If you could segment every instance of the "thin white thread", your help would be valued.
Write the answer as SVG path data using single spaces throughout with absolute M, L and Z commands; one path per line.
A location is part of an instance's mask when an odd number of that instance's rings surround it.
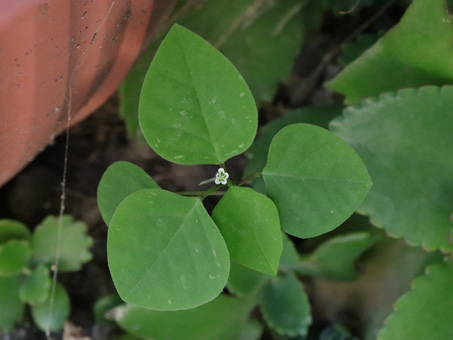
M 86 58 L 89 50 L 93 44 L 90 44 L 84 51 L 79 61 L 73 69 L 69 78 L 68 91 L 68 107 L 67 112 L 66 135 L 64 156 L 63 171 L 61 186 L 60 207 L 58 219 L 57 242 L 55 256 L 55 261 L 52 267 L 53 269 L 51 292 L 49 299 L 50 304 L 49 307 L 49 316 L 48 321 L 52 320 L 53 316 L 54 303 L 60 256 L 61 246 L 61 239 L 63 218 L 65 209 L 66 193 L 67 166 L 68 162 L 69 140 L 70 132 L 69 134 L 71 120 L 72 100 L 72 82 L 75 74 Z M 107 20 L 111 13 L 116 0 L 113 0 L 104 19 L 100 24 L 92 37 L 96 37 L 100 30 Z M 48 340 L 51 340 L 50 322 L 46 325 L 45 334 Z M 69 58 L 71 57 L 71 53 L 69 51 Z

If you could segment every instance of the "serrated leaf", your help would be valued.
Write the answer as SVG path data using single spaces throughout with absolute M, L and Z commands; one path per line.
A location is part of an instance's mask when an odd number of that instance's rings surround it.
M 451 45 L 453 38 L 453 20 L 442 0 L 425 1 L 421 0 L 414 0 L 397 26 L 389 32 L 364 54 L 326 85 L 331 89 L 344 94 L 348 103 L 353 104 L 365 97 L 372 97 L 384 92 L 394 91 L 401 88 L 410 87 L 418 87 L 426 85 L 441 85 L 453 83 L 453 49 Z
M 244 176 L 248 176 L 254 173 L 262 171 L 266 164 L 268 152 L 272 139 L 280 130 L 286 126 L 297 123 L 304 123 L 321 126 L 327 128 L 329 122 L 334 118 L 341 114 L 342 108 L 339 106 L 328 105 L 328 106 L 311 107 L 291 110 L 285 115 L 272 121 L 260 129 L 260 137 L 255 140 L 250 148 L 246 151 L 246 155 L 249 159 L 249 162 L 244 172 Z M 255 190 L 264 193 L 265 191 L 263 178 L 258 178 L 251 182 Z
M 229 255 L 224 241 L 216 226 L 204 208 L 200 199 L 193 197 L 185 197 L 159 189 L 144 189 L 128 196 L 119 206 L 111 222 L 108 235 L 108 257 L 111 274 L 120 297 L 125 301 L 137 306 L 160 310 L 174 310 L 192 308 L 214 299 L 222 290 L 227 280 L 229 271 Z
M 163 41 L 150 67 L 144 82 L 141 94 L 139 120 L 143 134 L 149 145 L 162 157 L 175 163 L 186 164 L 219 164 L 234 156 L 243 153 L 251 144 L 257 131 L 257 110 L 252 96 L 244 80 L 230 62 L 206 41 L 181 26 L 175 25 Z
M 371 180 L 365 167 L 356 153 L 343 141 L 326 130 L 315 126 L 304 124 L 293 124 L 282 129 L 274 138 L 270 147 L 267 164 L 262 173 L 265 181 L 267 193 L 277 206 L 280 217 L 282 230 L 292 235 L 303 238 L 313 237 L 334 229 L 347 219 L 360 205 L 371 187 Z
M 27 241 L 19 240 L 12 240 L 5 243 L 0 246 L 0 276 L 4 276 L 8 277 L 16 275 L 20 273 L 23 268 L 27 265 L 31 253 L 29 244 Z
M 16 322 L 20 321 L 22 317 L 24 306 L 19 298 L 18 288 L 20 283 L 20 277 L 18 276 L 6 278 L 4 277 L 0 277 L 0 331 L 7 332 L 13 329 Z
M 299 264 L 297 271 L 298 273 L 313 276 L 319 276 L 333 280 L 353 280 L 358 278 L 358 274 L 355 266 L 355 262 L 360 255 L 378 240 L 367 232 L 354 232 L 334 237 L 323 243 L 311 254 L 303 258 Z
M 73 271 L 80 270 L 83 264 L 91 260 L 92 255 L 89 249 L 93 244 L 93 239 L 87 233 L 87 227 L 85 223 L 80 221 L 74 221 L 71 216 L 65 214 L 62 218 L 59 253 L 59 271 Z M 47 216 L 35 230 L 31 239 L 32 257 L 31 261 L 35 264 L 54 265 L 59 235 L 59 221 L 58 217 L 52 216 Z
M 63 327 L 65 322 L 69 315 L 70 309 L 70 302 L 69 297 L 65 289 L 61 284 L 57 283 L 55 289 L 55 293 L 53 303 L 49 300 L 42 303 L 33 305 L 31 308 L 32 316 L 36 326 L 43 331 L 49 329 L 52 331 L 60 331 Z
M 137 166 L 129 162 L 119 161 L 110 165 L 104 173 L 99 184 L 97 194 L 98 205 L 103 219 L 108 226 L 110 222 L 115 210 L 122 200 L 132 193 L 139 190 L 149 188 L 159 188 L 155 181 L 143 170 Z
M 230 187 L 227 192 L 217 205 L 212 213 L 212 217 L 223 236 L 227 245 L 231 258 L 243 265 L 268 274 L 276 275 L 282 250 L 282 241 L 279 217 L 277 209 L 272 201 L 267 197 L 249 188 L 239 187 Z
M 280 334 L 292 336 L 301 335 L 307 335 L 308 328 L 311 323 L 310 304 L 309 306 L 308 298 L 302 285 L 296 277 L 292 273 L 282 277 L 273 278 L 267 288 L 265 289 L 261 307 L 265 319 L 269 326 Z
M 368 168 L 374 184 L 369 195 L 360 209 L 361 213 L 369 215 L 373 224 L 385 228 L 388 233 L 395 237 L 403 237 L 410 245 L 420 245 L 429 250 L 440 249 L 447 251 L 453 249 L 453 245 L 449 239 L 452 227 L 449 217 L 453 210 L 453 196 L 448 193 L 448 188 L 453 187 L 453 160 L 451 151 L 453 147 L 452 131 L 453 127 L 453 88 L 426 87 L 419 90 L 415 89 L 403 90 L 395 94 L 386 94 L 377 99 L 364 101 L 361 106 L 345 109 L 344 116 L 331 123 L 331 130 L 343 139 L 356 150 Z
M 32 305 L 45 302 L 49 296 L 51 285 L 51 279 L 49 274 L 49 270 L 44 266 L 40 265 L 27 277 L 25 279 L 20 286 L 19 293 L 20 298 L 22 302 L 27 303 Z
M 0 245 L 5 243 L 11 240 L 28 240 L 30 237 L 30 232 L 27 227 L 27 226 L 20 222 L 14 220 L 4 219 L 0 219 Z
M 180 311 L 155 311 L 147 309 L 139 308 L 129 305 L 118 307 L 115 311 L 116 321 L 121 328 L 134 335 L 145 338 L 152 338 L 162 340 L 230 340 L 235 338 L 241 330 L 242 326 L 246 323 L 250 310 L 248 306 L 242 303 L 237 299 L 223 295 L 221 295 L 212 301 L 202 306 L 192 309 Z
M 263 288 L 263 286 L 271 277 L 270 275 L 266 274 L 253 270 L 238 263 L 234 261 L 231 261 L 230 266 L 230 273 L 227 284 L 227 288 L 235 295 L 239 297 L 250 295 L 257 292 L 259 289 Z
M 401 297 L 395 304 L 393 313 L 387 318 L 384 326 L 378 334 L 378 340 L 395 340 L 400 339 L 423 340 L 427 339 L 434 340 L 441 340 L 453 338 L 453 327 L 451 309 L 453 305 L 453 265 L 451 261 L 446 263 L 432 265 L 428 267 L 425 274 L 414 281 L 412 285 L 412 289 Z

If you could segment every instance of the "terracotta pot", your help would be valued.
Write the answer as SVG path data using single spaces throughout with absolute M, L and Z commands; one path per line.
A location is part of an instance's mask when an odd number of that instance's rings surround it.
M 53 141 L 55 135 L 65 130 L 68 122 L 72 125 L 84 119 L 105 101 L 119 86 L 144 44 L 163 21 L 175 4 L 175 0 L 0 0 L 0 186 L 9 180 L 29 162 L 47 145 Z

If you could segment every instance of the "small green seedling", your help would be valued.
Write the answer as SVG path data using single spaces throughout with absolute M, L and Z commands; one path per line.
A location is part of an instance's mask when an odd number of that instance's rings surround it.
M 12 330 L 17 322 L 21 321 L 26 304 L 30 306 L 32 317 L 37 327 L 44 331 L 48 329 L 52 331 L 57 331 L 61 330 L 70 312 L 70 301 L 67 292 L 60 283 L 56 283 L 54 294 L 53 303 L 50 301 L 52 281 L 51 276 L 52 267 L 55 263 L 59 223 L 57 217 L 49 216 L 38 225 L 32 235 L 26 226 L 19 222 L 5 219 L 0 221 L 0 331 L 7 332 Z M 89 250 L 93 243 L 92 238 L 86 234 L 87 228 L 83 222 L 73 221 L 72 216 L 62 216 L 59 264 L 59 271 L 67 272 L 80 270 L 82 265 L 90 260 L 92 256 Z
M 309 238 L 323 234 L 339 226 L 359 207 L 371 187 L 370 177 L 358 155 L 342 140 L 323 128 L 306 124 L 292 124 L 279 131 L 272 140 L 265 167 L 245 178 L 230 178 L 225 162 L 247 150 L 254 140 L 257 130 L 257 109 L 252 95 L 242 77 L 230 62 L 207 42 L 181 26 L 174 25 L 160 46 L 146 76 L 141 93 L 139 120 L 143 136 L 154 151 L 167 160 L 179 164 L 217 164 L 218 172 L 202 183 L 214 182 L 213 187 L 198 193 L 173 193 L 162 189 L 141 169 L 129 162 L 116 162 L 107 169 L 98 187 L 98 204 L 104 220 L 108 226 L 108 261 L 113 280 L 120 297 L 130 305 L 118 307 L 115 319 L 124 329 L 135 328 L 134 335 L 159 339 L 199 339 L 208 334 L 220 339 L 232 339 L 242 332 L 260 333 L 249 317 L 251 310 L 259 303 L 270 326 L 288 335 L 306 334 L 311 319 L 306 295 L 295 274 L 304 270 L 291 242 L 283 232 L 299 238 Z M 223 195 L 210 216 L 203 206 L 203 198 L 215 193 Z M 317 268 L 316 275 L 336 275 L 337 268 L 328 268 L 321 262 L 315 265 L 313 259 L 306 259 L 305 263 Z M 264 179 L 266 195 L 245 185 L 258 178 Z M 281 319 L 280 309 L 285 305 L 301 318 L 296 320 Z M 359 235 L 359 249 L 365 249 L 375 241 L 368 241 L 369 235 Z M 354 277 L 350 264 L 361 251 L 352 251 L 347 262 L 347 276 Z M 184 325 L 191 324 L 192 333 L 175 325 L 176 320 L 185 320 Z M 225 286 L 237 297 L 221 295 Z M 225 323 L 225 315 L 235 316 Z

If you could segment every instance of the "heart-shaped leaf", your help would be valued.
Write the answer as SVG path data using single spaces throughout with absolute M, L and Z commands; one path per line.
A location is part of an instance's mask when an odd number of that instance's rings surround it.
M 272 275 L 276 275 L 282 250 L 282 242 L 279 218 L 277 209 L 272 201 L 267 197 L 249 188 L 237 187 L 230 187 L 225 195 L 216 206 L 212 214 L 212 217 L 223 236 L 228 247 L 231 258 L 240 263 L 253 269 Z
M 413 282 L 411 291 L 403 295 L 395 304 L 393 313 L 386 319 L 385 324 L 378 335 L 378 340 L 398 340 L 402 339 L 421 340 L 429 339 L 432 340 L 438 340 L 453 339 L 453 333 L 452 311 L 453 301 L 453 262 L 432 265 L 427 268 L 425 275 L 418 278 Z
M 376 99 L 364 101 L 361 106 L 346 109 L 343 116 L 331 123 L 331 130 L 343 139 L 356 150 L 368 168 L 374 183 L 369 196 L 359 210 L 369 216 L 374 225 L 384 227 L 389 234 L 395 237 L 403 236 L 409 244 L 420 245 L 429 250 L 440 249 L 447 251 L 453 249 L 453 245 L 449 239 L 453 226 L 449 217 L 453 210 L 453 197 L 451 188 L 453 187 L 453 140 L 452 136 L 453 126 L 453 88 L 424 87 L 419 90 L 413 89 L 403 90 L 397 93 L 383 95 Z
M 327 130 L 316 126 L 304 124 L 293 124 L 282 129 L 274 138 L 270 147 L 267 163 L 262 173 L 265 181 L 267 193 L 277 206 L 280 216 L 282 229 L 291 235 L 303 238 L 313 237 L 334 229 L 347 219 L 360 205 L 371 187 L 371 181 L 367 171 L 361 160 L 351 147 Z
M 242 77 L 228 60 L 207 42 L 195 34 L 176 24 L 163 41 L 149 69 L 144 82 L 140 99 L 139 121 L 144 136 L 150 146 L 162 157 L 175 163 L 186 164 L 219 164 L 234 156 L 243 153 L 251 144 L 257 131 L 257 110 L 251 93 Z
M 204 208 L 200 199 L 193 197 L 185 197 L 160 189 L 144 189 L 130 195 L 120 203 L 112 219 L 108 235 L 108 254 L 109 266 L 117 291 L 123 300 L 137 306 L 159 310 L 175 310 L 192 308 L 214 299 L 223 289 L 227 280 L 229 271 L 229 255 L 224 241 L 216 226 Z
M 425 85 L 441 85 L 453 83 L 453 49 L 451 43 L 453 39 L 453 19 L 446 6 L 444 0 L 414 0 L 397 26 L 389 32 L 373 46 L 328 84 L 330 88 L 346 95 L 347 102 L 353 104 L 365 97 L 377 96 L 381 93 L 408 87 L 417 87 Z
M 143 170 L 130 162 L 119 161 L 109 166 L 103 175 L 99 184 L 97 194 L 98 204 L 103 220 L 108 226 L 110 222 L 115 210 L 122 200 L 130 194 L 141 189 L 152 188 L 159 188 L 155 181 Z

